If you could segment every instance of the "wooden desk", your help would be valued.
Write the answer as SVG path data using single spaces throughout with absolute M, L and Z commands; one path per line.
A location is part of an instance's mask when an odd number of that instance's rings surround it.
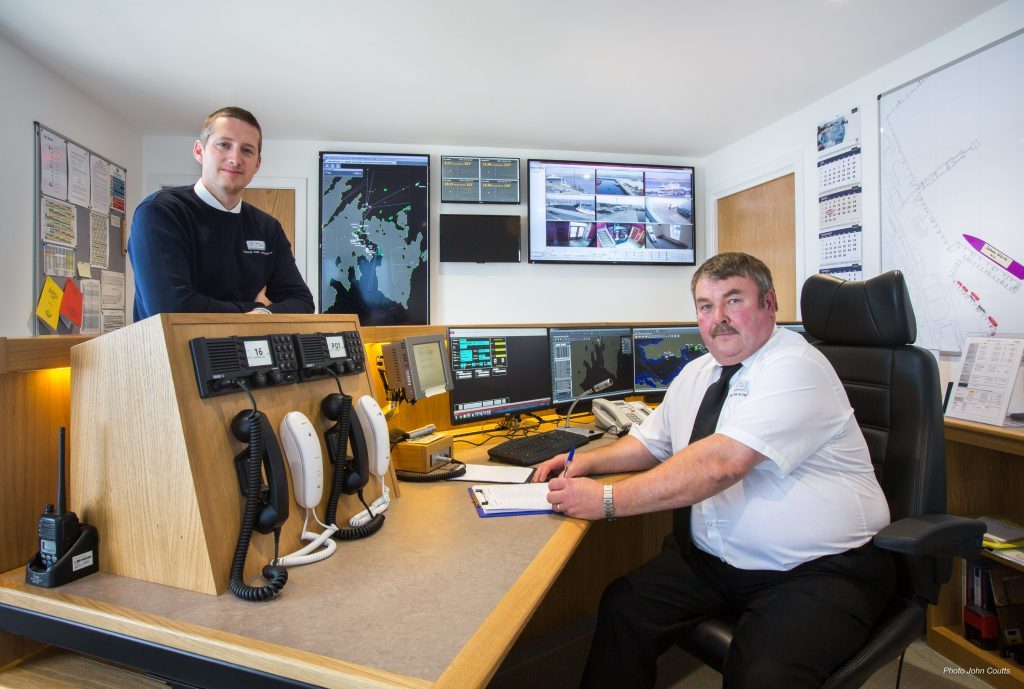
M 1024 430 L 1000 427 L 948 418 L 945 423 L 947 478 L 947 510 L 952 514 L 976 517 L 986 515 L 1001 516 L 1024 524 Z M 927 637 L 928 644 L 966 669 L 982 669 L 976 676 L 996 687 L 1021 689 L 1024 685 L 1024 668 L 1010 660 L 1000 658 L 998 654 L 978 648 L 963 637 L 961 575 L 957 564 L 950 583 L 942 589 L 939 605 L 929 608 Z M 988 668 L 1008 672 L 1008 674 L 988 674 Z M 1023 571 L 1003 559 L 997 561 Z
M 25 634 L 28 627 L 52 629 L 42 640 L 60 644 L 74 625 L 84 625 L 93 638 L 114 645 L 114 635 L 156 646 L 170 655 L 149 660 L 145 648 L 129 645 L 113 659 L 155 671 L 170 669 L 178 680 L 201 686 L 206 682 L 220 686 L 217 663 L 228 664 L 227 671 L 251 669 L 269 676 L 259 678 L 259 686 L 390 687 L 484 688 L 524 628 L 528 635 L 540 634 L 592 609 L 606 581 L 633 567 L 656 550 L 669 527 L 668 514 L 591 524 L 555 515 L 480 519 L 470 504 L 466 482 L 403 485 L 402 498 L 392 502 L 383 530 L 362 542 L 339 543 L 338 552 L 327 561 L 290 570 L 289 582 L 279 599 L 263 604 L 246 603 L 226 594 L 215 597 L 100 573 L 53 591 L 26 586 L 22 567 L 0 575 L 0 624 Z M 456 457 L 480 460 L 484 450 L 456 449 Z

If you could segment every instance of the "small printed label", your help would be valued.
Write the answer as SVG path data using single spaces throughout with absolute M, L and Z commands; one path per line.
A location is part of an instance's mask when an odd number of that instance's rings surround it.
M 736 381 L 734 385 L 730 389 L 728 395 L 729 398 L 736 397 L 746 397 L 749 393 L 749 381 L 744 380 L 740 381 Z
M 93 555 L 93 551 L 91 551 L 72 557 L 72 571 L 76 571 L 90 566 L 94 563 Z
M 247 248 L 251 251 L 265 251 L 266 247 L 265 242 L 261 240 L 247 240 L 246 242 Z

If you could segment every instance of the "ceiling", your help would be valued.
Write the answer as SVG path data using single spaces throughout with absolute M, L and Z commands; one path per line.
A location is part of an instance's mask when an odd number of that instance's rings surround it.
M 0 0 L 0 34 L 125 118 L 144 135 L 192 135 L 204 114 L 224 104 L 242 105 L 257 114 L 268 138 L 554 149 L 703 157 L 909 52 L 999 4 L 1000 0 L 635 0 L 631 3 L 605 0 L 378 0 L 374 2 L 342 0 L 135 0 Z

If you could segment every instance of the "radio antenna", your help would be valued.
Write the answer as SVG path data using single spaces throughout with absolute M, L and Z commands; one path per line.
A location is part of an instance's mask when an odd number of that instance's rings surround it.
M 58 450 L 58 474 L 57 507 L 57 514 L 62 515 L 66 513 L 66 497 L 65 454 L 65 436 L 66 430 L 63 426 L 59 427 Z

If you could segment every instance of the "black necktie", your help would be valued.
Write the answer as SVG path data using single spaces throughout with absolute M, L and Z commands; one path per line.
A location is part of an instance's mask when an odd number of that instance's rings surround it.
M 731 379 L 743 364 L 734 364 L 722 367 L 720 378 L 707 389 L 696 414 L 689 442 L 691 444 L 712 435 L 715 431 L 722 408 L 728 395 L 729 383 Z M 687 551 L 690 541 L 690 516 L 691 508 L 687 506 L 673 510 L 673 531 L 682 551 Z

